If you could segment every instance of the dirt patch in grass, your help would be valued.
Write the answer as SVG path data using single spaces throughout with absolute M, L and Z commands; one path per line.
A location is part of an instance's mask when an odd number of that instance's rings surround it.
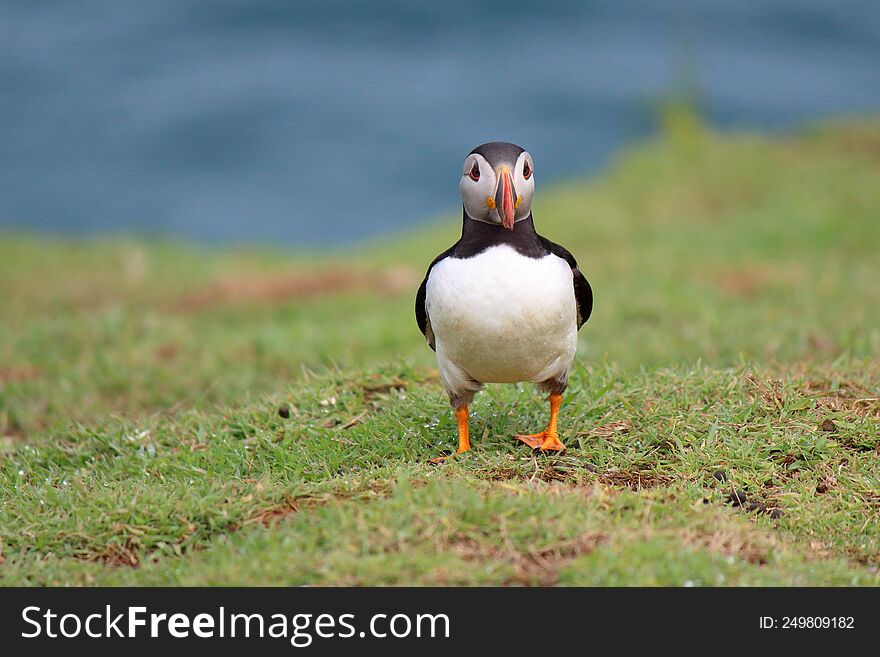
M 11 417 L 4 423 L 0 420 L 0 437 L 6 437 L 17 442 L 25 442 L 28 438 L 28 433 L 15 417 Z M 38 423 L 38 428 L 45 428 L 45 423 L 43 422 Z
M 667 486 L 675 481 L 675 477 L 642 470 L 622 470 L 614 468 L 601 472 L 591 463 L 583 459 L 574 457 L 536 455 L 529 464 L 523 463 L 519 466 L 493 466 L 479 474 L 490 481 L 523 481 L 527 482 L 540 481 L 549 483 L 558 482 L 577 485 L 590 478 L 613 488 L 624 488 L 637 491 Z
M 744 378 L 758 394 L 765 405 L 770 409 L 778 409 L 784 406 L 787 396 L 795 396 L 799 398 L 811 398 L 815 400 L 817 408 L 837 412 L 854 413 L 861 417 L 880 417 L 880 395 L 856 383 L 844 381 L 808 381 L 797 390 L 786 390 L 785 380 L 770 378 L 762 381 L 752 374 L 746 374 Z M 829 432 L 834 428 L 830 426 L 822 429 Z
M 273 528 L 295 513 L 309 511 L 336 501 L 354 500 L 362 494 L 384 497 L 390 494 L 390 485 L 376 483 L 361 490 L 321 494 L 296 496 L 255 508 L 241 522 L 231 522 L 220 529 L 211 532 L 211 534 L 229 534 L 257 524 L 267 528 Z M 146 549 L 142 546 L 140 537 L 146 534 L 148 528 L 122 524 L 118 524 L 113 527 L 118 542 L 112 542 L 99 549 L 84 548 L 74 556 L 83 561 L 100 563 L 113 567 L 123 567 L 138 568 L 142 562 L 156 559 L 163 552 L 157 548 Z M 185 545 L 191 537 L 198 532 L 200 526 L 195 523 L 190 523 L 184 532 L 168 543 L 178 556 L 205 549 L 207 543 L 192 543 Z
M 768 269 L 746 268 L 731 269 L 721 272 L 716 278 L 716 283 L 721 290 L 732 296 L 743 299 L 753 298 L 765 290 L 773 280 L 773 273 Z
M 390 394 L 399 393 L 407 389 L 410 385 L 409 381 L 399 380 L 384 381 L 373 383 L 368 383 L 361 385 L 364 402 L 376 405 Z
M 36 368 L 31 366 L 9 367 L 0 366 L 0 385 L 8 383 L 16 383 L 23 382 L 35 379 L 40 376 L 40 371 Z
M 414 386 L 430 386 L 439 383 L 439 370 L 428 370 L 423 377 L 413 380 L 406 380 L 398 378 L 389 380 L 378 376 L 368 381 L 355 384 L 360 388 L 364 404 L 374 411 L 380 410 L 390 400 L 403 396 L 406 390 Z M 359 418 L 358 423 L 363 419 Z
M 597 473 L 597 468 L 590 463 L 580 458 L 555 454 L 549 455 L 537 454 L 530 457 L 510 457 L 512 462 L 509 466 L 493 465 L 475 473 L 481 478 L 495 482 L 523 481 L 528 483 L 538 481 L 549 483 L 558 482 L 569 484 L 581 484 L 588 476 Z
M 601 532 L 587 532 L 567 541 L 563 541 L 557 546 L 532 553 L 518 553 L 513 561 L 516 573 L 505 584 L 536 584 L 542 586 L 551 586 L 558 583 L 559 575 L 559 570 L 577 557 L 591 553 L 602 543 L 607 539 L 607 535 Z
M 833 411 L 851 412 L 863 417 L 875 417 L 880 418 L 880 396 L 857 384 L 850 382 L 839 382 L 835 385 L 826 381 L 812 381 L 805 384 L 802 389 L 803 395 L 815 398 L 818 408 Z M 830 431 L 832 427 L 827 428 L 826 431 Z
M 556 546 L 532 552 L 526 552 L 513 549 L 502 549 L 484 544 L 469 538 L 456 539 L 446 549 L 468 562 L 476 562 L 485 561 L 508 564 L 512 567 L 514 573 L 501 584 L 506 585 L 552 586 L 558 583 L 560 569 L 576 558 L 592 552 L 607 539 L 606 533 L 596 531 L 583 533 L 571 539 L 562 541 Z
M 170 309 L 181 312 L 195 312 L 223 305 L 236 305 L 279 302 L 295 299 L 305 299 L 352 292 L 368 292 L 380 295 L 391 295 L 410 290 L 417 278 L 415 271 L 407 267 L 398 267 L 382 272 L 345 268 L 324 269 L 317 271 L 292 274 L 276 274 L 258 277 L 250 276 L 237 276 L 219 280 L 210 285 L 171 302 Z
M 686 528 L 676 532 L 676 536 L 686 544 L 729 556 L 734 556 L 755 564 L 764 565 L 768 562 L 769 555 L 778 545 L 778 541 L 774 537 L 758 540 L 741 531 L 722 529 L 709 531 L 688 529 Z
M 861 156 L 880 164 L 880 134 L 875 129 L 859 126 L 836 126 L 828 142 L 832 147 L 847 156 Z
M 127 542 L 124 544 L 111 544 L 103 551 L 95 553 L 84 553 L 78 557 L 85 561 L 101 563 L 110 566 L 138 568 L 140 563 L 139 551 L 131 543 Z
M 783 407 L 785 399 L 784 392 L 784 381 L 781 379 L 769 379 L 765 381 L 761 381 L 754 374 L 746 374 L 744 378 L 758 394 L 766 407 L 772 410 L 776 410 Z M 751 394 L 749 397 L 754 398 Z
M 303 497 L 293 498 L 256 510 L 244 521 L 243 525 L 258 523 L 267 528 L 275 526 L 292 514 L 317 508 L 327 504 L 335 497 L 329 496 L 322 497 Z M 230 527 L 230 531 L 236 531 L 241 527 L 236 525 L 235 527 Z
M 643 471 L 619 470 L 613 469 L 604 473 L 599 476 L 600 481 L 607 484 L 618 487 L 624 487 L 636 491 L 664 486 L 667 486 L 674 481 L 674 477 Z
M 179 349 L 179 345 L 172 343 L 165 343 L 156 348 L 154 352 L 155 358 L 160 361 L 171 361 L 177 356 Z
M 753 564 L 766 565 L 773 551 L 779 547 L 779 541 L 774 537 L 759 537 L 738 527 L 707 530 L 691 528 L 635 531 L 624 530 L 610 534 L 602 531 L 586 532 L 568 540 L 560 541 L 556 546 L 531 552 L 490 546 L 470 538 L 455 539 L 445 548 L 466 562 L 490 562 L 508 564 L 514 572 L 502 583 L 506 585 L 553 586 L 559 583 L 559 571 L 578 557 L 590 554 L 604 544 L 630 545 L 634 542 L 649 540 L 661 535 L 688 546 L 738 558 Z
M 630 422 L 626 420 L 612 422 L 593 428 L 588 431 L 578 433 L 578 435 L 587 436 L 595 436 L 605 438 L 609 438 L 617 434 L 628 434 L 632 428 Z

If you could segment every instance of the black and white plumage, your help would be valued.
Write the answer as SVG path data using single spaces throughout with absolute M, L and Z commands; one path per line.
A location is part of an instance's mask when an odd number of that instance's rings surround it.
M 537 234 L 530 209 L 534 181 L 532 157 L 519 146 L 494 141 L 475 148 L 465 161 L 460 187 L 464 204 L 461 239 L 433 260 L 416 295 L 416 319 L 431 348 L 435 350 L 441 377 L 454 409 L 466 408 L 475 393 L 485 383 L 535 382 L 554 396 L 564 392 L 577 347 L 577 332 L 591 314 L 593 302 L 592 290 L 569 250 Z M 555 412 L 551 417 L 555 441 Z

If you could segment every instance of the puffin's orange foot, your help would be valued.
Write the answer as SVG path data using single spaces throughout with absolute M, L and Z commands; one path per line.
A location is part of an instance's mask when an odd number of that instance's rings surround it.
M 454 453 L 438 457 L 433 459 L 429 459 L 428 463 L 437 464 L 442 463 L 456 455 L 470 450 L 469 432 L 468 423 L 468 407 L 466 404 L 459 407 L 455 412 L 457 421 L 459 442 L 458 450 Z
M 559 439 L 557 432 L 544 431 L 536 434 L 526 435 L 516 435 L 515 439 L 520 440 L 533 449 L 538 449 L 542 451 L 562 451 L 566 449 Z
M 544 441 L 544 432 L 540 432 L 542 433 L 527 435 L 516 435 L 514 438 L 524 443 L 533 449 L 537 449 L 540 448 Z

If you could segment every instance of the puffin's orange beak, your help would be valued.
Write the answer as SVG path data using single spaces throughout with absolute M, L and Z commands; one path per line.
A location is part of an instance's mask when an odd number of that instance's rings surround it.
M 502 222 L 503 227 L 508 230 L 513 230 L 515 221 L 515 217 L 516 205 L 515 200 L 516 196 L 513 184 L 509 170 L 506 167 L 501 170 L 494 199 L 495 203 L 495 207 Z

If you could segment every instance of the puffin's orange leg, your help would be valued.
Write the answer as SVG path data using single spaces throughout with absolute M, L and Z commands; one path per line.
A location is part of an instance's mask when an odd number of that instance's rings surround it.
M 468 451 L 470 448 L 468 414 L 468 406 L 465 404 L 458 408 L 455 412 L 458 428 L 459 445 L 458 449 L 452 456 Z M 442 456 L 430 460 L 431 463 L 440 463 L 446 460 L 449 456 Z
M 549 400 L 550 402 L 550 419 L 547 428 L 542 432 L 530 435 L 518 435 L 514 437 L 534 449 L 540 449 L 543 451 L 561 451 L 566 448 L 558 438 L 557 428 L 558 416 L 561 404 L 562 395 L 558 393 L 551 393 Z

